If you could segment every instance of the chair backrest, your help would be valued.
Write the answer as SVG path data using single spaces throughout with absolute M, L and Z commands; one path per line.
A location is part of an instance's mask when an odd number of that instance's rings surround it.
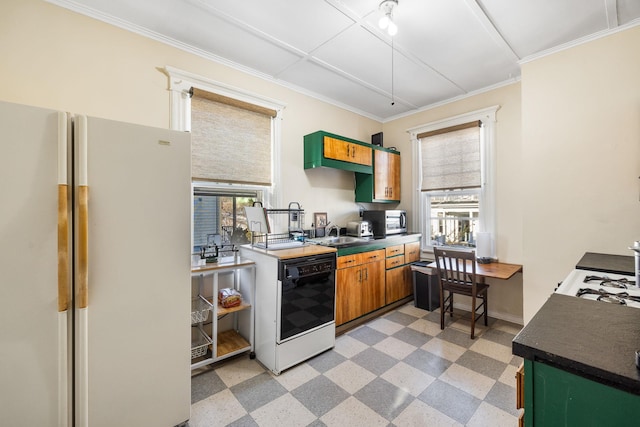
M 447 249 L 441 249 L 434 246 L 434 253 L 436 260 L 437 268 L 440 279 L 444 285 L 472 285 L 474 288 L 476 284 L 476 264 L 475 251 L 467 251 Z

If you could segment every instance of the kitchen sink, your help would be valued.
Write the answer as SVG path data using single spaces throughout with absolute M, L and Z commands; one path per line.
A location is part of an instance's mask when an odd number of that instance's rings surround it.
M 333 236 L 327 236 L 329 237 L 316 238 L 307 240 L 309 243 L 327 246 L 334 247 L 339 247 L 356 245 L 366 243 L 371 240 L 367 238 L 362 238 L 350 236 L 341 236 L 337 237 Z

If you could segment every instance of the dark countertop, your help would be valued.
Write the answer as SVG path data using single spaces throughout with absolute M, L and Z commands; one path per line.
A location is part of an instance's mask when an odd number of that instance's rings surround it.
M 635 365 L 635 351 L 640 349 L 640 309 L 593 301 L 560 294 L 553 294 L 527 325 L 513 340 L 512 345 L 513 354 L 532 360 L 539 361 L 556 367 L 591 380 L 629 392 L 640 395 L 640 372 Z
M 576 265 L 576 269 L 599 271 L 607 273 L 635 276 L 635 261 L 633 255 L 629 256 L 605 254 L 587 252 Z
M 409 233 L 405 234 L 392 235 L 382 239 L 372 239 L 366 242 L 361 243 L 338 248 L 338 256 L 350 255 L 365 252 L 387 248 L 387 247 L 397 245 L 419 241 L 421 237 L 421 233 Z

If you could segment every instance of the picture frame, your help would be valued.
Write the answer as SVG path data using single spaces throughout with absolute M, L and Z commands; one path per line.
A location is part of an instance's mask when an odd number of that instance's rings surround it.
M 314 226 L 316 229 L 319 228 L 323 228 L 327 226 L 327 213 L 325 212 L 317 212 L 315 213 L 314 214 Z

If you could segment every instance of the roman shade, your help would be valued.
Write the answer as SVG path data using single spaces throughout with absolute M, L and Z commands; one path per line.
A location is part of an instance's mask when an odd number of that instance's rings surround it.
M 421 145 L 422 177 L 421 191 L 428 191 L 473 188 L 481 187 L 480 126 L 483 124 L 479 121 L 472 122 L 423 133 L 417 135 Z
M 271 186 L 272 135 L 272 120 L 277 111 L 206 91 L 192 88 L 191 93 L 192 179 L 199 180 Z

